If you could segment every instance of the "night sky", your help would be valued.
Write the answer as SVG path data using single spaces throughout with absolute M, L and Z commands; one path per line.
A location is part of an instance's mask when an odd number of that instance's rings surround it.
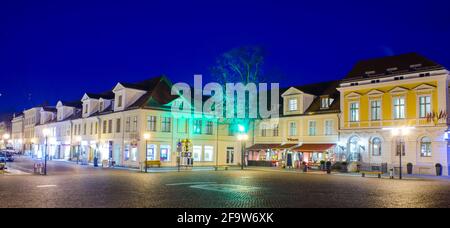
M 194 74 L 203 74 L 211 80 L 210 70 L 218 56 L 232 48 L 249 45 L 260 45 L 267 53 L 264 69 L 266 75 L 283 86 L 303 84 L 342 78 L 357 60 L 411 52 L 418 52 L 450 68 L 450 2 L 429 0 L 423 1 L 338 1 L 260 0 L 256 1 L 236 0 L 197 0 L 175 1 L 171 0 L 125 1 L 43 1 L 0 0 L 0 112 L 21 111 L 25 108 L 47 101 L 54 106 L 58 100 L 80 100 L 84 92 L 100 92 L 110 89 L 119 81 L 134 82 L 154 76 L 165 74 L 175 82 L 181 81 L 192 82 Z

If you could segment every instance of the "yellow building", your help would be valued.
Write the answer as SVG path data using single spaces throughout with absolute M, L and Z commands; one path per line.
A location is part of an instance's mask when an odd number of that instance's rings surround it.
M 448 158 L 449 154 L 447 143 L 449 96 L 449 72 L 438 64 L 417 54 L 406 54 L 392 57 L 362 61 L 356 64 L 352 70 L 341 82 L 339 90 L 341 94 L 341 121 L 339 149 L 341 153 L 345 155 L 347 160 L 358 162 L 360 166 L 371 168 L 384 164 L 397 170 L 400 166 L 400 152 L 402 156 L 402 169 L 406 174 L 408 164 L 412 165 L 412 173 L 417 174 L 435 174 L 435 167 L 437 163 L 443 166 L 443 175 L 448 175 Z

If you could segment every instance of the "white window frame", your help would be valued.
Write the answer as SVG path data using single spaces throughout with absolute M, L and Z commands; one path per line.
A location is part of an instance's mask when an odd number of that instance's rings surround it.
M 403 94 L 402 96 L 394 96 L 392 99 L 393 115 L 393 119 L 396 120 L 402 120 L 406 119 L 406 102 L 407 104 L 406 98 Z M 400 101 L 399 102 L 398 106 L 396 103 L 396 100 Z M 400 103 L 401 100 L 403 100 L 403 104 Z M 397 106 L 399 109 L 400 110 L 397 110 Z M 401 109 L 403 106 L 403 110 Z M 399 112 L 401 113 L 398 113 Z M 402 114 L 404 115 L 401 115 Z
M 309 120 L 308 123 L 308 136 L 317 136 L 317 121 L 315 120 Z M 313 127 L 312 125 L 313 123 Z
M 292 121 L 288 123 L 289 127 L 288 128 L 289 134 L 287 135 L 292 136 L 297 136 L 298 131 L 297 128 L 297 123 L 294 121 Z M 294 128 L 291 127 L 294 126 Z M 296 131 L 293 131 L 294 130 Z
M 204 148 L 204 153 L 203 160 L 206 162 L 213 162 L 214 160 L 214 148 L 213 146 L 205 145 Z M 208 158 L 209 156 L 209 160 Z
M 373 121 L 381 121 L 382 119 L 382 100 L 380 99 L 371 99 L 370 101 L 369 99 L 370 110 L 369 115 L 370 113 L 370 120 Z M 373 104 L 374 102 L 378 102 L 379 104 L 380 105 L 376 106 L 378 110 L 376 111 L 375 111 L 377 115 L 377 118 L 374 118 L 374 108 Z
M 291 112 L 298 111 L 298 99 L 296 98 L 289 98 L 288 103 L 288 110 Z
M 418 117 L 424 119 L 422 118 L 426 118 L 428 114 L 432 112 L 432 95 L 430 94 L 422 94 L 418 96 Z M 423 98 L 427 99 L 425 98 L 428 97 L 429 99 L 429 103 L 426 103 L 426 99 L 425 101 L 425 113 L 422 113 L 422 106 L 421 99 Z M 429 110 L 427 110 L 427 106 L 429 105 Z M 422 115 L 423 114 L 425 115 Z
M 330 119 L 328 119 L 324 121 L 324 135 L 329 136 L 333 135 L 334 131 L 333 130 L 334 125 L 334 121 Z M 328 125 L 329 124 L 331 125 Z
M 360 120 L 360 102 L 359 102 L 354 101 L 349 103 L 349 121 L 352 122 L 359 122 Z M 355 105 L 357 106 L 355 110 L 353 107 L 353 105 Z M 354 116 L 353 113 L 354 115 L 353 111 L 357 112 L 355 114 Z

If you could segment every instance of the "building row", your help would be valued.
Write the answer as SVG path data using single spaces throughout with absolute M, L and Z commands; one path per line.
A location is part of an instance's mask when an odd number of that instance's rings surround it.
M 321 161 L 346 162 L 350 169 L 363 167 L 371 170 L 400 168 L 400 156 L 406 173 L 408 164 L 416 174 L 434 174 L 436 165 L 442 165 L 444 175 L 448 175 L 449 159 L 448 139 L 449 73 L 444 67 L 418 54 L 413 53 L 357 62 L 348 74 L 340 80 L 315 84 L 289 87 L 281 90 L 280 99 L 280 118 L 258 119 L 248 126 L 246 133 L 249 137 L 245 143 L 238 141 L 235 128 L 232 123 L 212 118 L 177 118 L 171 112 L 172 102 L 177 102 L 180 97 L 171 95 L 171 83 L 167 77 L 162 76 L 135 83 L 118 82 L 112 90 L 97 94 L 86 93 L 76 102 L 59 101 L 55 106 L 33 107 L 12 118 L 12 146 L 41 158 L 47 150 L 51 159 L 79 160 L 89 164 L 96 159 L 121 166 L 138 167 L 146 160 L 159 161 L 164 166 L 176 166 L 183 142 L 189 142 L 188 150 L 194 159 L 194 166 L 240 165 L 243 157 L 245 166 L 273 166 L 297 168 L 303 165 L 319 166 Z M 150 135 L 150 139 L 143 136 Z

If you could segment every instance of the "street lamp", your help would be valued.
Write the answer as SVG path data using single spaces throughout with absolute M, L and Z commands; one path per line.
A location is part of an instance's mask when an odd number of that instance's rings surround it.
M 150 140 L 151 136 L 149 133 L 146 133 L 144 134 L 145 144 L 146 142 L 145 147 L 145 173 L 149 172 L 148 171 L 148 141 Z
M 399 128 L 391 128 L 387 130 L 391 130 L 392 135 L 396 137 L 396 150 L 399 154 L 399 179 L 402 179 L 402 158 L 405 148 L 405 142 L 404 137 L 408 135 L 410 130 L 415 128 L 412 127 L 403 127 Z
M 43 130 L 43 134 L 45 138 L 45 146 L 44 163 L 44 175 L 47 175 L 47 165 L 48 143 L 48 137 L 50 134 L 50 130 L 46 128 L 46 129 Z
M 6 167 L 7 157 L 7 152 L 6 147 L 7 149 L 7 143 L 10 138 L 10 135 L 6 133 L 2 136 L 2 137 L 4 141 L 5 149 L 4 153 L 5 155 L 5 165 Z
M 248 139 L 248 135 L 244 133 L 241 133 L 237 135 L 237 140 L 241 142 L 241 170 L 245 169 L 244 168 L 244 163 L 245 157 L 244 159 L 245 147 L 245 143 Z
M 77 159 L 77 164 L 79 164 L 79 160 L 81 151 L 81 143 L 82 139 L 79 135 L 77 138 L 76 136 L 76 141 L 78 144 Z

